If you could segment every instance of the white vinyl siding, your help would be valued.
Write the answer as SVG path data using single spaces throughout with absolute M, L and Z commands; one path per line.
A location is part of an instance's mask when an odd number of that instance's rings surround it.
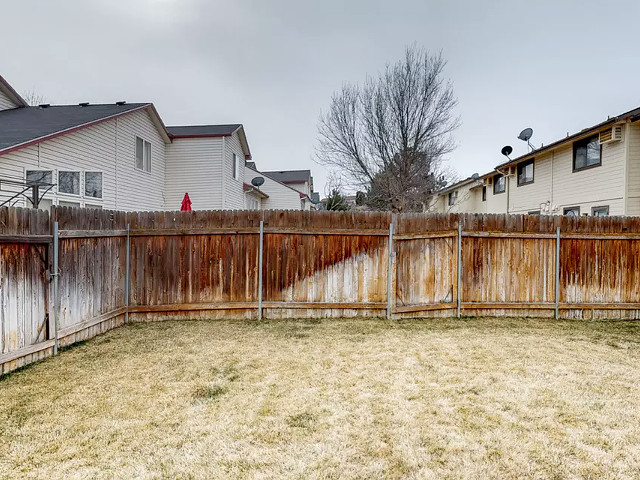
M 58 194 L 56 187 L 44 198 L 58 201 L 79 202 L 83 207 L 87 202 L 93 205 L 101 205 L 104 209 L 132 210 L 158 210 L 164 207 L 164 142 L 147 112 L 143 110 L 135 112 L 95 125 L 0 156 L 0 176 L 9 175 L 25 178 L 26 170 L 53 170 L 54 183 L 57 183 L 59 171 L 76 171 L 81 172 L 80 196 Z M 134 163 L 134 147 L 136 134 L 152 142 L 152 156 L 153 171 L 149 173 L 136 170 Z M 102 172 L 102 199 L 89 197 L 85 199 L 84 172 Z M 0 199 L 6 198 L 6 192 L 0 192 Z M 23 201 L 15 206 L 26 206 Z
M 238 178 L 234 178 L 233 171 L 233 154 L 237 155 L 238 160 L 240 167 L 244 166 L 244 153 L 237 133 L 229 137 L 224 137 L 225 152 L 224 157 L 224 168 L 223 170 L 225 177 L 223 181 L 223 209 L 236 209 L 240 210 L 245 208 L 245 198 L 243 185 L 245 169 L 239 167 Z
M 20 105 L 15 104 L 4 92 L 0 90 L 0 111 L 3 110 L 16 108 Z
M 244 170 L 244 175 L 246 183 L 250 184 L 253 177 L 262 177 L 266 181 L 258 188 L 270 197 L 261 200 L 261 207 L 266 210 L 290 209 L 297 210 L 301 209 L 300 198 L 300 193 L 260 173 L 246 167 Z
M 166 197 L 165 210 L 179 210 L 185 193 L 189 193 L 193 210 L 207 210 L 222 209 L 222 176 L 223 138 L 193 138 L 175 139 L 166 149 Z
M 146 110 L 142 110 L 117 118 L 117 174 L 117 200 L 118 208 L 131 211 L 140 210 L 163 210 L 165 202 L 165 144 L 150 116 Z M 135 139 L 136 135 L 151 143 L 151 172 L 142 171 L 135 169 Z

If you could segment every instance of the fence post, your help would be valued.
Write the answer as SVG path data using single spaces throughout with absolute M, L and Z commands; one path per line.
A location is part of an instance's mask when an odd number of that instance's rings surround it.
M 458 225 L 457 246 L 457 317 L 460 318 L 461 316 L 461 274 L 462 262 L 461 258 L 462 248 L 462 217 L 459 217 Z
M 53 277 L 53 312 L 54 320 L 53 325 L 54 341 L 53 354 L 57 356 L 58 350 L 58 334 L 59 312 L 59 254 L 59 239 L 58 222 L 54 220 L 52 230 L 53 252 L 53 258 L 52 260 L 53 264 L 51 276 Z
M 258 320 L 262 320 L 262 295 L 263 273 L 263 248 L 264 226 L 264 221 L 262 220 L 260 221 L 259 244 L 259 251 L 258 274 Z
M 392 319 L 392 281 L 393 259 L 393 239 L 394 225 L 392 220 L 389 226 L 388 254 L 388 264 L 387 287 L 387 319 Z
M 128 323 L 129 321 L 130 287 L 130 224 L 126 224 L 126 244 L 125 267 L 125 323 Z
M 556 238 L 556 244 L 555 267 L 555 319 L 559 319 L 559 292 L 560 284 L 559 286 L 560 278 L 560 227 L 557 227 Z

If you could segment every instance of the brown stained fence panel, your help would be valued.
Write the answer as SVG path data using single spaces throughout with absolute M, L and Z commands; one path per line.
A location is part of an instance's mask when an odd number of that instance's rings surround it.
M 551 239 L 489 238 L 481 238 L 465 237 L 462 246 L 462 297 L 464 302 L 520 302 L 543 303 L 554 301 L 554 283 L 555 241 Z
M 573 303 L 640 303 L 640 240 L 590 240 L 568 239 L 561 242 L 560 298 L 562 302 Z

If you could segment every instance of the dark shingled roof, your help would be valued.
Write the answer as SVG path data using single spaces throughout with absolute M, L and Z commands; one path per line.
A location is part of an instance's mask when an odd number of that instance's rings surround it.
M 37 107 L 25 107 L 0 111 L 0 152 L 7 149 L 72 129 L 130 111 L 151 105 L 146 103 L 134 103 L 125 105 L 107 104 L 98 104 L 85 106 L 73 105 L 50 106 L 45 108 Z
M 183 126 L 168 126 L 167 130 L 171 136 L 177 137 L 186 136 L 184 137 L 195 136 L 229 136 L 243 126 L 240 124 L 227 124 L 225 125 L 205 125 Z
M 311 170 L 288 170 L 284 171 L 266 171 L 260 172 L 271 178 L 280 182 L 287 183 L 301 183 L 309 180 L 311 176 Z

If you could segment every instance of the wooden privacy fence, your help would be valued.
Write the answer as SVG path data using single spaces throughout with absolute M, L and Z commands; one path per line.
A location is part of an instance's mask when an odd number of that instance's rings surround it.
M 283 211 L 237 212 L 117 212 L 56 207 L 51 212 L 17 209 L 0 209 L 0 364 L 2 373 L 54 353 L 57 348 L 98 334 L 130 320 L 155 320 L 165 318 L 298 318 L 303 317 L 378 316 L 390 318 L 477 315 L 518 315 L 563 318 L 637 318 L 640 312 L 640 218 L 477 215 L 397 215 L 376 212 L 354 213 Z

